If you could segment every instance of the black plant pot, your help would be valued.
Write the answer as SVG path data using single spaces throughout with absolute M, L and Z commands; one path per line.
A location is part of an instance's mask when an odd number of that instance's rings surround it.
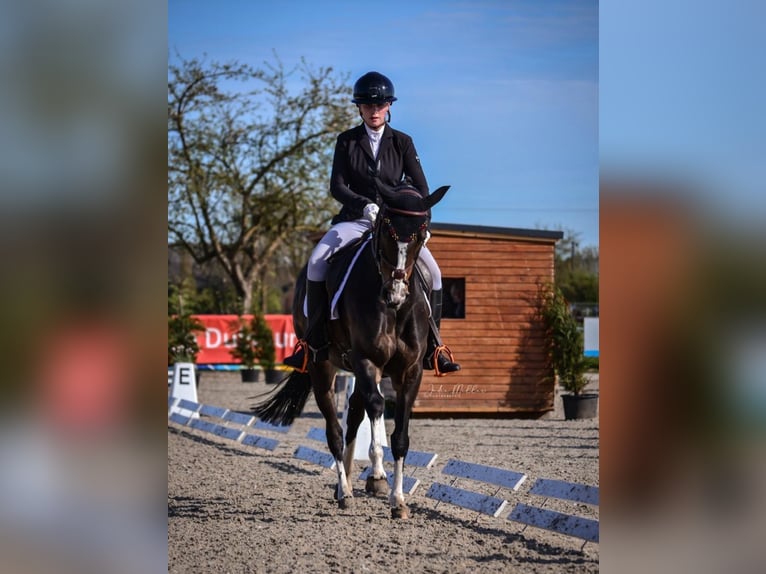
M 586 419 L 594 418 L 597 416 L 598 398 L 598 394 L 590 393 L 586 393 L 578 395 L 566 394 L 561 395 L 563 403 L 564 416 L 565 420 Z
M 254 383 L 262 381 L 262 374 L 264 372 L 260 369 L 252 368 L 244 368 L 240 370 L 241 375 L 241 379 L 243 383 Z

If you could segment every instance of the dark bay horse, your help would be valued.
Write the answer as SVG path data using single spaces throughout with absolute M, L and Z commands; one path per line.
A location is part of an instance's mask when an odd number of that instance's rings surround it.
M 271 398 L 253 409 L 258 418 L 276 424 L 289 425 L 302 411 L 312 388 L 319 408 L 325 419 L 328 448 L 335 459 L 338 478 L 337 498 L 340 508 L 348 508 L 352 501 L 351 473 L 357 431 L 366 411 L 372 427 L 369 453 L 373 471 L 367 482 L 366 490 L 375 494 L 388 494 L 393 518 L 409 518 L 403 494 L 403 462 L 409 449 L 409 422 L 412 408 L 421 383 L 429 329 L 430 311 L 427 294 L 415 271 L 419 253 L 426 239 L 429 210 L 442 199 L 450 186 L 443 186 L 424 199 L 413 187 L 388 188 L 378 181 L 378 189 L 383 203 L 371 235 L 358 247 L 331 261 L 327 284 L 331 296 L 337 284 L 345 283 L 337 301 L 338 319 L 329 323 L 330 360 L 318 363 L 309 362 L 306 372 L 294 371 Z M 396 395 L 395 426 L 391 439 L 391 448 L 394 459 L 394 482 L 390 494 L 383 464 L 383 437 L 379 433 L 385 404 L 377 386 L 384 375 L 391 378 Z M 352 371 L 357 382 L 349 402 L 345 443 L 334 400 L 334 379 L 338 369 Z M 303 312 L 306 277 L 304 268 L 297 280 L 293 316 L 296 334 L 303 338 L 306 322 Z M 351 258 L 356 260 L 348 276 L 345 271 Z

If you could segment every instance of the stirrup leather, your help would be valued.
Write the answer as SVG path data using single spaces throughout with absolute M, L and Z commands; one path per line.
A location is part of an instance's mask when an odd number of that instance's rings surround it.
M 295 355 L 302 350 L 303 352 L 303 362 L 301 367 L 294 369 L 299 373 L 306 373 L 309 360 L 309 347 L 308 343 L 304 340 L 298 340 L 293 350 L 293 355 Z
M 454 363 L 454 358 L 452 353 L 450 349 L 445 345 L 438 345 L 434 351 L 433 356 L 433 367 L 435 376 L 440 377 L 446 376 L 450 373 L 444 373 L 439 370 L 438 363 L 438 359 L 441 352 L 445 352 L 449 358 L 449 362 Z

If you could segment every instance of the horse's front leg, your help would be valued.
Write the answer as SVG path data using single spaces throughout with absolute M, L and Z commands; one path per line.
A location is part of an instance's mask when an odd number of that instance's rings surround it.
M 345 454 L 346 472 L 350 473 L 354 455 L 356 437 L 359 424 L 363 418 L 363 412 L 360 412 L 358 417 L 352 417 L 351 409 L 357 409 L 366 411 L 371 427 L 370 432 L 371 439 L 368 451 L 368 455 L 371 462 L 372 472 L 366 482 L 366 492 L 376 495 L 385 495 L 389 493 L 389 488 L 386 474 L 383 464 L 383 448 L 385 429 L 383 421 L 384 400 L 379 390 L 380 371 L 371 361 L 364 359 L 355 368 L 356 379 L 355 400 L 350 402 L 349 421 L 354 419 L 356 423 L 352 434 L 350 423 L 347 429 L 347 445 Z
M 361 394 L 354 389 L 347 397 L 348 402 L 345 423 L 345 443 L 343 451 L 343 464 L 345 475 L 350 477 L 354 471 L 354 457 L 357 434 L 359 426 L 363 419 L 364 415 L 364 402 Z M 355 385 L 355 379 L 346 383 L 349 385 Z
M 395 427 L 391 437 L 391 447 L 394 460 L 394 480 L 389 500 L 392 518 L 398 518 L 405 519 L 409 518 L 409 510 L 405 502 L 403 490 L 404 463 L 409 447 L 409 421 L 412 408 L 419 389 L 422 376 L 422 366 L 418 363 L 408 369 L 402 378 L 401 384 L 397 386 L 397 399 L 395 413 Z
M 377 496 L 384 496 L 389 494 L 389 487 L 386 472 L 383 463 L 383 447 L 385 435 L 385 428 L 382 410 L 378 413 L 376 408 L 375 414 L 370 414 L 368 408 L 368 415 L 371 427 L 371 442 L 368 453 L 372 466 L 372 474 L 367 478 L 366 485 L 366 492 L 371 493 Z M 379 398 L 383 401 L 383 397 L 378 393 Z

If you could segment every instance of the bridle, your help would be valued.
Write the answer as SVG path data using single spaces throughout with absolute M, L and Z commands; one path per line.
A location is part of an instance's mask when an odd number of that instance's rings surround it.
M 408 210 L 390 207 L 384 205 L 378 216 L 372 237 L 372 248 L 375 261 L 378 272 L 385 286 L 387 280 L 383 269 L 384 265 L 391 269 L 390 277 L 391 281 L 401 281 L 408 287 L 412 270 L 417 261 L 417 257 L 413 258 L 411 262 L 403 267 L 399 267 L 399 263 L 390 262 L 381 249 L 380 238 L 381 233 L 387 232 L 395 242 L 400 243 L 402 240 L 388 215 L 393 214 L 409 217 L 422 217 L 426 218 L 428 214 L 427 210 L 420 211 Z M 421 249 L 423 243 L 421 231 L 428 227 L 428 222 L 425 218 L 419 228 L 405 239 L 408 246 L 415 241 L 419 241 Z

